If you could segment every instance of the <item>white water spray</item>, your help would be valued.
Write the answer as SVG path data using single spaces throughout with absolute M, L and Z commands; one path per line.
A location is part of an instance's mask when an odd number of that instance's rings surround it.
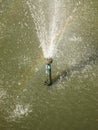
M 66 12 L 67 11 L 64 2 L 65 4 L 64 0 L 47 0 L 43 2 L 42 0 L 36 0 L 36 2 L 33 1 L 35 0 L 28 0 L 27 3 L 29 7 L 31 14 L 34 20 L 35 26 L 37 31 L 37 35 L 39 39 L 40 43 L 40 47 L 42 48 L 43 54 L 45 58 L 54 57 L 55 54 L 59 43 L 66 29 L 66 27 L 71 20 L 72 20 L 72 16 L 71 15 L 67 17 Z M 74 14 L 76 10 L 74 8 L 73 12 Z

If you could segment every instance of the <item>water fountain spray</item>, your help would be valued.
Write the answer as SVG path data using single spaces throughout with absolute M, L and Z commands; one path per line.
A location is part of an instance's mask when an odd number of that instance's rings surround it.
M 45 59 L 46 65 L 46 70 L 50 84 L 52 83 L 51 72 L 51 64 L 53 60 L 52 58 L 54 57 L 57 51 L 57 48 L 59 44 L 61 39 L 62 39 L 63 35 L 65 32 L 66 28 L 68 25 L 71 20 L 72 22 L 72 15 L 74 15 L 77 9 L 73 10 L 73 13 L 67 17 L 66 11 L 67 13 L 65 2 L 65 0 L 60 1 L 60 0 L 49 0 L 44 1 L 47 3 L 43 3 L 43 1 L 41 0 L 36 0 L 36 2 L 35 2 L 32 0 L 27 0 L 27 3 L 29 8 L 34 21 L 37 32 L 37 35 L 40 43 L 40 47 L 42 48 L 43 55 Z M 48 5 L 46 8 L 45 5 Z M 47 69 L 50 68 L 49 70 Z

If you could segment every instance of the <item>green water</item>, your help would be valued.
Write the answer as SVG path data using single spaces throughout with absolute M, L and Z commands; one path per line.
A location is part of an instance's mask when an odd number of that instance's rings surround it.
M 43 54 L 41 48 L 39 48 L 39 40 L 37 36 L 35 26 L 26 2 L 27 1 L 21 0 L 0 0 L 0 130 L 97 130 L 98 128 L 98 16 L 98 0 L 88 0 L 85 2 L 81 0 L 81 5 L 73 21 L 68 28 L 65 33 L 62 41 L 58 48 L 61 52 L 57 54 L 54 60 L 53 67 L 53 79 L 56 79 L 57 74 L 61 73 L 60 79 L 57 79 L 51 87 L 44 86 L 43 83 L 45 79 Z M 72 0 L 70 2 L 66 1 L 69 16 L 71 10 L 74 5 L 75 7 L 75 1 Z M 73 36 L 74 33 L 77 33 L 83 39 L 77 42 L 73 39 L 69 40 L 69 38 Z M 61 72 L 66 70 L 68 75 L 63 76 L 65 73 Z M 76 0 L 77 3 L 80 0 Z

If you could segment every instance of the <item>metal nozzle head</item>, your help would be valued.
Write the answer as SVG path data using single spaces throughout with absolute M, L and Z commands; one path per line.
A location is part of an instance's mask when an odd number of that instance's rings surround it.
M 52 58 L 46 58 L 46 64 L 52 64 L 53 60 Z

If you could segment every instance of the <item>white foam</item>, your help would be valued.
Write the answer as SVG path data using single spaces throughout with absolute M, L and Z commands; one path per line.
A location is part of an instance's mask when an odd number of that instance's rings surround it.
M 20 104 L 16 104 L 15 108 L 10 114 L 9 119 L 14 120 L 18 118 L 21 118 L 28 115 L 32 110 L 30 110 L 30 105 L 29 104 L 25 105 Z

